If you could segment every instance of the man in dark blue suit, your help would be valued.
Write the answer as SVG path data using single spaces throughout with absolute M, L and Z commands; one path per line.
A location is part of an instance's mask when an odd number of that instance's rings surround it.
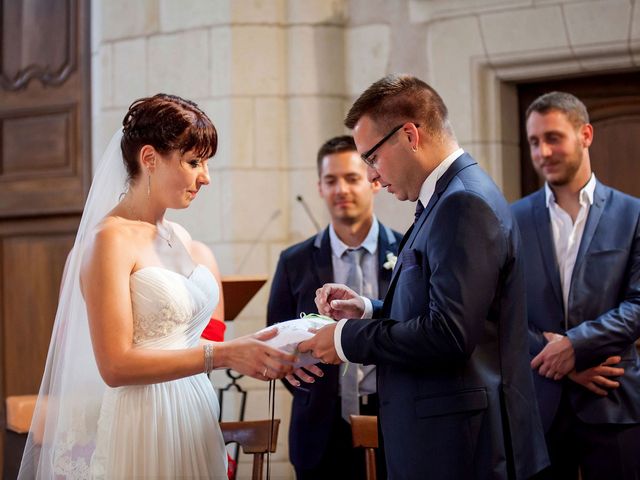
M 317 312 L 314 300 L 316 290 L 327 282 L 346 281 L 351 267 L 347 251 L 361 249 L 362 290 L 365 294 L 384 295 L 389 285 L 393 262 L 389 260 L 395 258 L 401 235 L 378 222 L 373 213 L 373 200 L 380 187 L 377 182 L 369 183 L 366 176 L 366 168 L 357 153 L 353 137 L 345 135 L 333 138 L 323 144 L 317 153 L 318 189 L 331 217 L 331 224 L 320 233 L 283 251 L 274 276 L 268 305 L 267 320 L 268 325 L 298 317 L 302 312 L 309 313 Z M 307 387 L 294 387 L 286 381 L 285 385 L 293 395 L 289 440 L 290 461 L 294 464 L 297 480 L 314 479 L 356 480 L 365 478 L 365 461 L 362 449 L 353 449 L 349 414 L 378 415 L 375 367 L 352 364 L 344 374 L 335 365 L 322 365 L 323 376 Z M 343 402 L 344 390 L 349 390 L 353 404 Z M 297 372 L 303 378 L 309 378 L 303 369 Z M 348 383 L 351 374 L 354 383 Z
M 400 200 L 418 201 L 415 223 L 404 236 L 385 302 L 367 300 L 343 285 L 328 284 L 318 291 L 316 301 L 320 312 L 342 320 L 324 328 L 298 347 L 331 364 L 346 361 L 373 363 L 377 366 L 381 432 L 390 479 L 526 479 L 546 467 L 548 461 L 528 364 L 524 282 L 518 230 L 506 201 L 490 177 L 457 144 L 444 102 L 430 86 L 414 77 L 390 75 L 373 84 L 354 102 L 344 124 L 353 129 L 357 148 L 368 167 L 368 180 L 379 182 Z
M 515 203 L 512 207 L 522 234 L 525 260 L 530 347 L 539 407 L 546 435 L 552 465 L 547 477 L 557 479 L 577 479 L 579 468 L 583 479 L 640 479 L 640 361 L 634 343 L 640 334 L 640 200 L 607 187 L 597 180 L 591 170 L 589 151 L 593 138 L 593 130 L 584 104 L 574 96 L 563 92 L 551 92 L 536 99 L 527 110 L 526 126 L 533 166 L 546 181 L 543 188 Z

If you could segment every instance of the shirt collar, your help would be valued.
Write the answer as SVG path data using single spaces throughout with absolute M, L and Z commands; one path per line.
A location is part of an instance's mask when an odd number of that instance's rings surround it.
M 419 196 L 419 199 L 425 208 L 427 206 L 435 190 L 437 181 L 441 178 L 455 160 L 465 152 L 462 148 L 458 148 L 444 159 L 428 176 L 422 185 Z
M 363 242 L 359 246 L 353 247 L 349 247 L 340 240 L 332 224 L 330 224 L 329 229 L 330 243 L 332 251 L 339 259 L 341 257 L 347 249 L 354 249 L 362 247 L 371 254 L 375 254 L 377 248 L 377 244 L 379 231 L 379 224 L 376 217 L 374 215 L 372 224 L 368 233 Z
M 595 174 L 592 173 L 590 178 L 586 185 L 580 190 L 579 195 L 579 200 L 581 205 L 592 205 L 594 200 L 594 196 L 596 185 L 596 181 Z M 549 208 L 552 202 L 555 204 L 555 196 L 552 190 L 547 182 L 545 182 L 544 188 L 545 186 L 546 207 Z

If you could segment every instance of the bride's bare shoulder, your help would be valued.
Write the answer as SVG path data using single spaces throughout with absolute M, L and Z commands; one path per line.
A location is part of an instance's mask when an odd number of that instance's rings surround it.
M 149 233 L 141 223 L 114 216 L 107 216 L 97 225 L 93 232 L 93 237 L 89 243 L 88 248 L 88 255 L 89 259 L 105 259 L 109 260 L 116 257 L 124 258 L 129 257 L 134 257 L 135 251 L 139 249 L 144 243 L 149 241 Z
M 94 231 L 95 241 L 102 243 L 124 243 L 139 240 L 146 235 L 149 236 L 147 230 L 142 223 L 115 216 L 107 216 L 97 225 Z

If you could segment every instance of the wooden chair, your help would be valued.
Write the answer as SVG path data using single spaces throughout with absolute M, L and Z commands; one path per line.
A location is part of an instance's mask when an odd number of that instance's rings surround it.
M 253 454 L 253 467 L 252 480 L 262 480 L 264 469 L 264 457 L 267 452 L 274 453 L 276 449 L 280 419 L 274 419 L 273 423 L 269 420 L 226 422 L 219 422 L 225 443 L 237 443 L 245 454 Z
M 376 471 L 376 456 L 375 449 L 378 448 L 378 437 L 377 416 L 350 415 L 353 442 L 353 446 L 357 448 L 365 448 L 366 476 L 367 480 L 376 480 L 377 476 Z

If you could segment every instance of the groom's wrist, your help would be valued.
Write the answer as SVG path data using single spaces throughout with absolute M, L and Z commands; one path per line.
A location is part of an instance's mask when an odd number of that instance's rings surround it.
M 342 330 L 345 324 L 349 320 L 345 319 L 341 319 L 343 320 L 338 321 L 336 327 L 334 331 L 334 347 L 339 358 L 344 362 L 348 362 L 348 359 L 346 357 L 342 348 L 341 339 Z
M 366 297 L 362 296 L 359 298 L 361 298 L 364 304 L 364 310 L 362 316 L 359 318 L 366 319 L 371 319 L 373 315 L 373 308 L 371 300 Z

